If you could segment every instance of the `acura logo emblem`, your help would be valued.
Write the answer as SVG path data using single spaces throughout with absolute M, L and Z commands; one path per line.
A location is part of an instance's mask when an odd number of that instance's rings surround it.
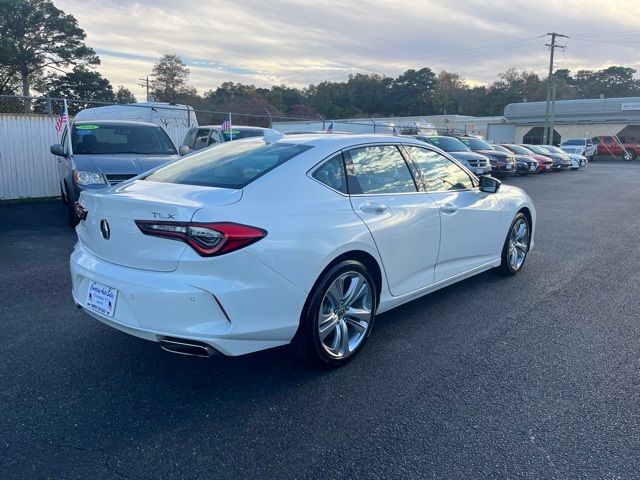
M 110 238 L 110 227 L 108 223 L 104 218 L 100 222 L 100 228 L 102 235 L 105 240 L 109 240 Z

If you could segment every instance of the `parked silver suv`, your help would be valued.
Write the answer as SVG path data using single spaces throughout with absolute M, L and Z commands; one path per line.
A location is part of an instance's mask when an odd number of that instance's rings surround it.
M 117 184 L 168 162 L 178 159 L 180 155 L 166 132 L 159 126 L 151 123 L 124 121 L 80 121 L 71 123 L 71 153 L 69 149 L 68 128 L 64 130 L 61 143 L 50 146 L 51 154 L 56 155 L 62 201 L 67 205 L 70 226 L 75 226 L 79 220 L 75 208 L 75 203 L 78 199 L 81 191 L 88 189 L 92 190 L 105 188 Z

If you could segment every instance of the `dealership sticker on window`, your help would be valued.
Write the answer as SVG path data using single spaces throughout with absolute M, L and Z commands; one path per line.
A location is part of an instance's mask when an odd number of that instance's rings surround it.
M 76 125 L 76 130 L 92 130 L 97 129 L 100 127 L 97 125 Z

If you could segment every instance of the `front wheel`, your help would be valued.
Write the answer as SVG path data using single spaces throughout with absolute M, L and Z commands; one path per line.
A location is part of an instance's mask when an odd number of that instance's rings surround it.
M 512 223 L 504 243 L 502 254 L 502 262 L 500 268 L 502 272 L 508 275 L 515 275 L 523 268 L 529 249 L 531 234 L 531 229 L 528 218 L 521 212 L 517 214 Z
M 363 346 L 373 327 L 378 294 L 372 277 L 364 265 L 357 261 L 345 260 L 333 266 L 320 277 L 309 297 L 301 316 L 299 328 L 291 343 L 291 348 L 296 355 L 305 361 L 327 367 L 337 367 L 343 365 L 355 356 Z

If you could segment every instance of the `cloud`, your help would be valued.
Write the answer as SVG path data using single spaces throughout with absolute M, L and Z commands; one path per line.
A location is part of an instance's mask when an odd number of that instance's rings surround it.
M 570 34 L 572 38 L 562 40 L 567 52 L 557 54 L 557 68 L 600 68 L 614 63 L 638 68 L 635 52 L 640 42 L 640 1 L 597 2 L 593 0 L 540 1 L 536 2 L 497 0 L 403 1 L 285 0 L 195 1 L 143 0 L 132 3 L 119 0 L 57 0 L 57 6 L 74 15 L 88 34 L 87 43 L 97 50 L 102 60 L 100 71 L 116 85 L 123 84 L 141 96 L 138 79 L 150 73 L 153 63 L 164 53 L 177 53 L 191 68 L 191 84 L 201 91 L 214 88 L 224 81 L 236 81 L 264 86 L 283 83 L 299 87 L 325 80 L 344 80 L 351 73 L 381 73 L 394 76 L 409 68 L 429 67 L 436 71 L 444 69 L 460 73 L 469 83 L 487 83 L 493 81 L 499 73 L 511 67 L 530 70 L 544 76 L 548 63 L 547 38 L 535 38 L 552 31 Z

